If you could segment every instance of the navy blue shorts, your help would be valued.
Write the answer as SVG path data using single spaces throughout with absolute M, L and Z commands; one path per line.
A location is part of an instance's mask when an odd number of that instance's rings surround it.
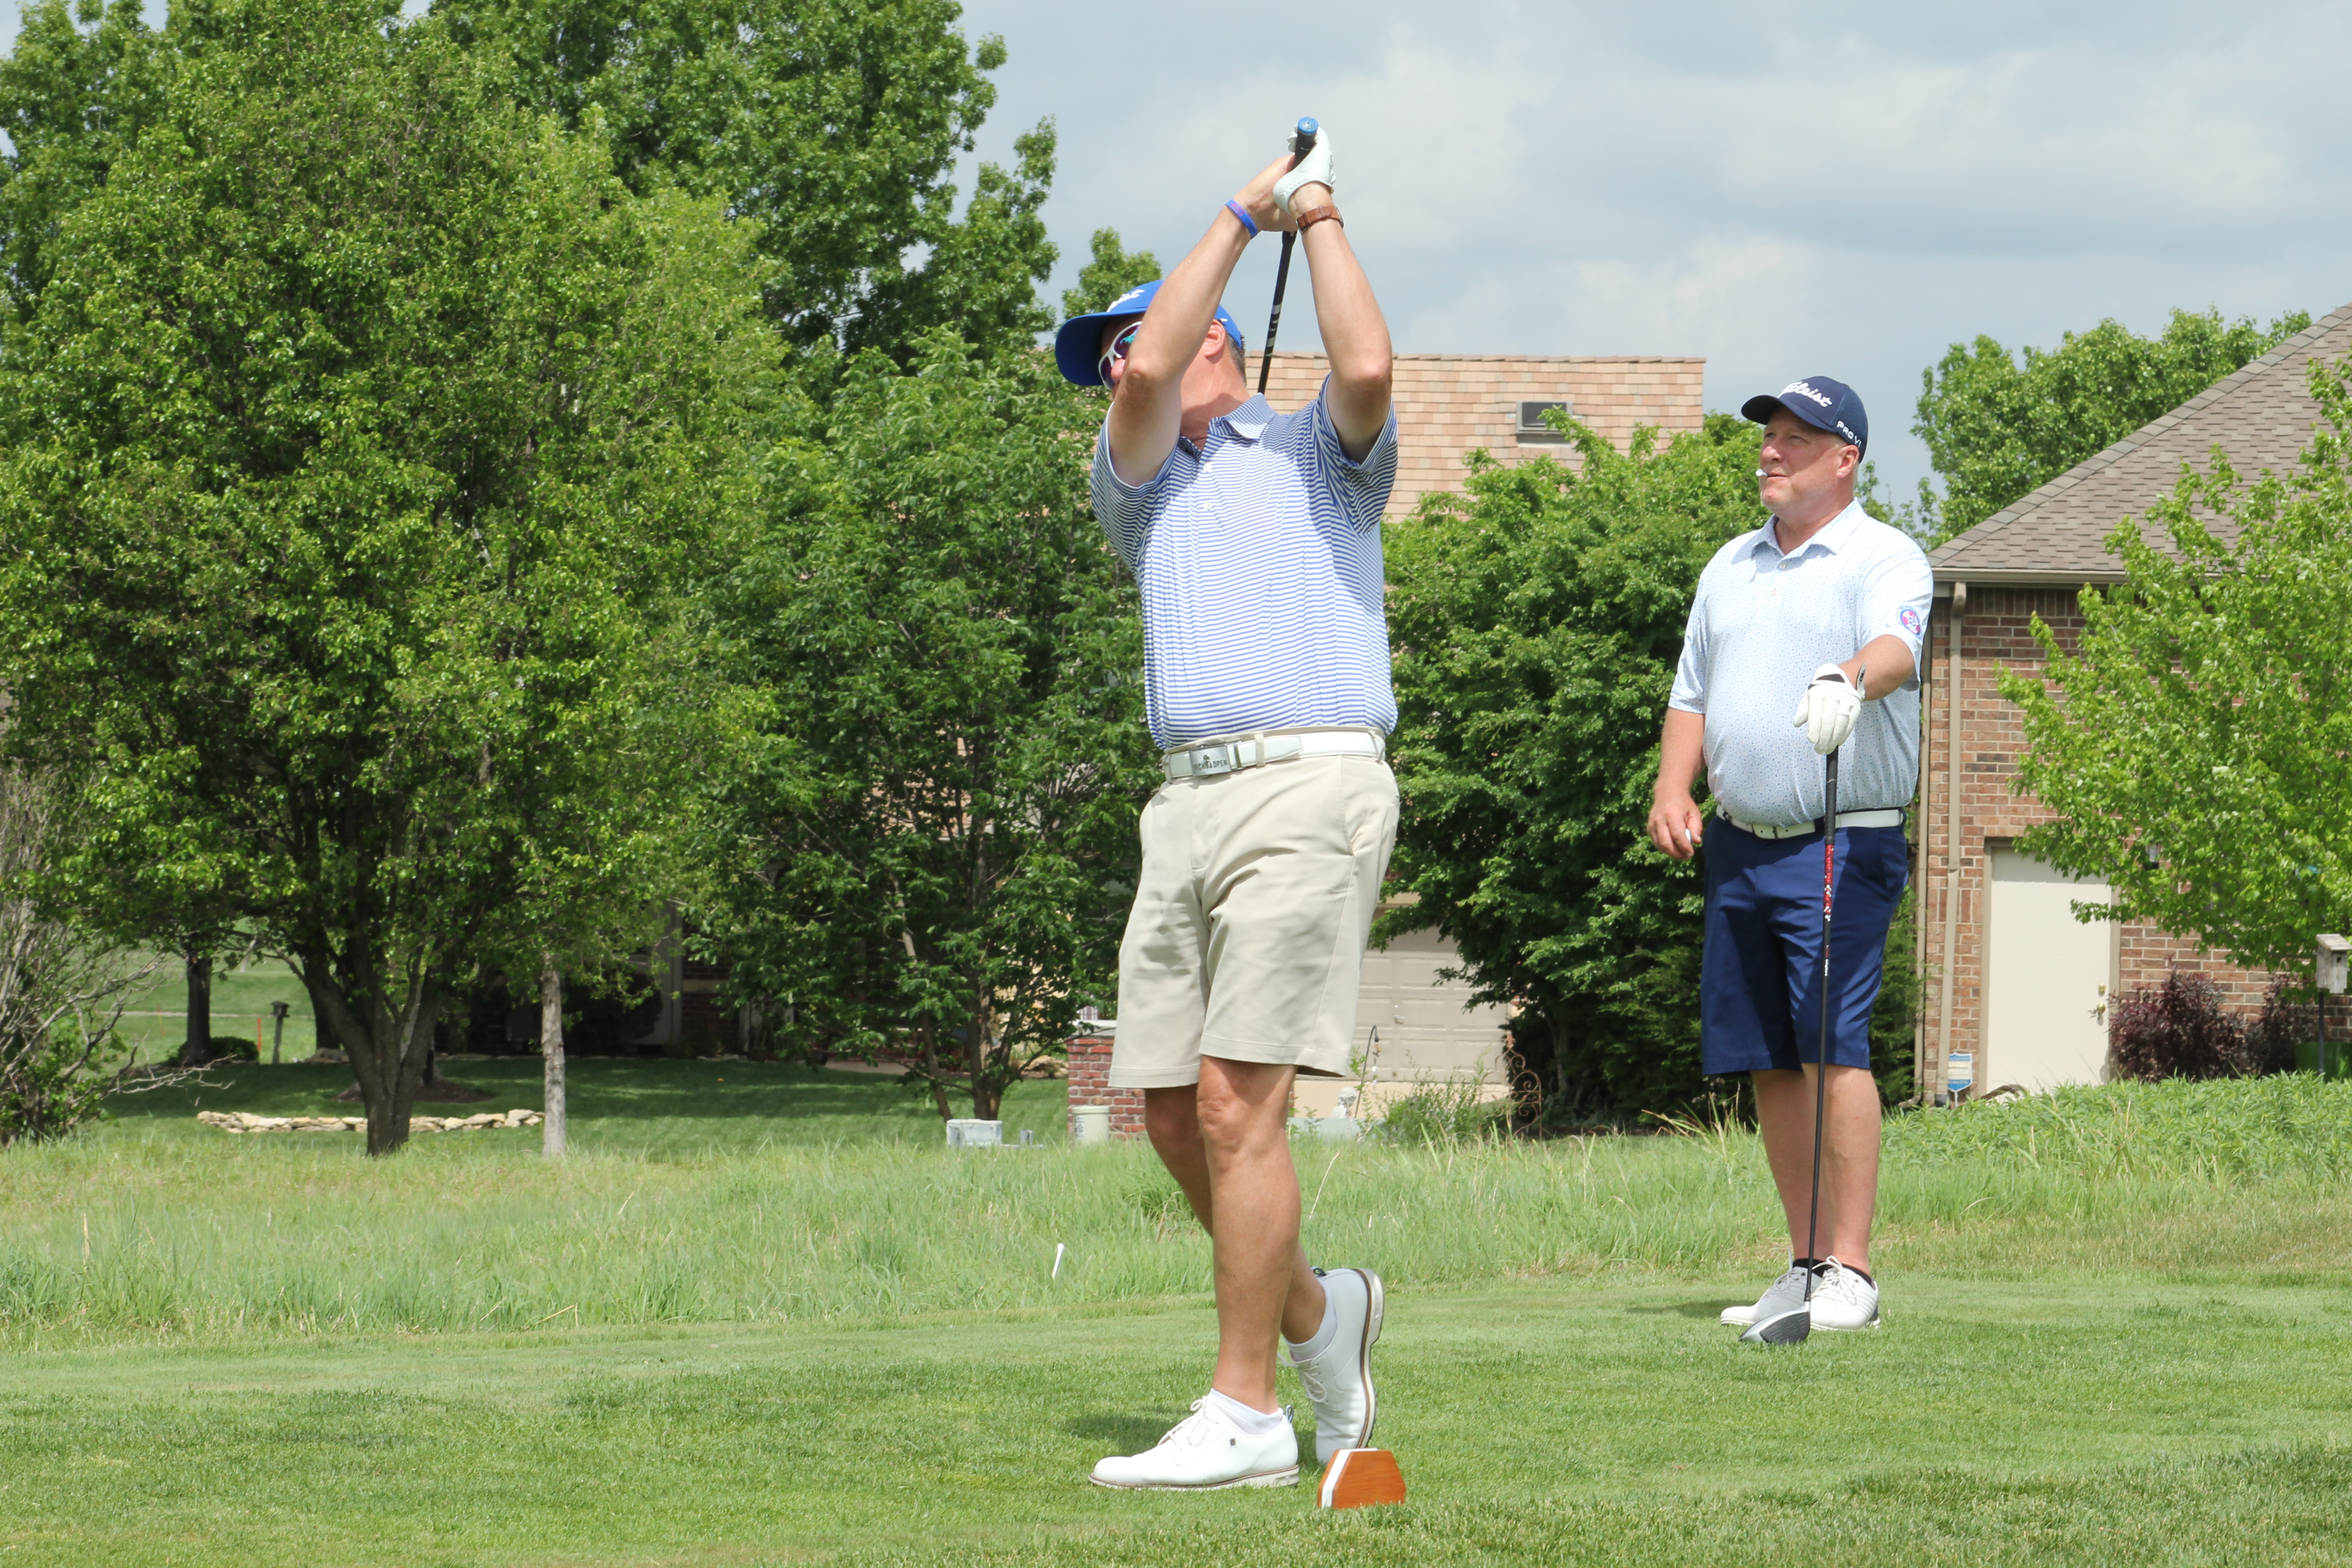
M 1703 1071 L 1716 1075 L 1797 1068 L 1819 1059 L 1823 847 L 1820 836 L 1766 840 L 1717 816 L 1705 836 L 1706 905 L 1701 1005 Z M 1832 1064 L 1865 1068 L 1870 1064 L 1869 1020 L 1881 984 L 1884 943 L 1907 881 L 1909 853 L 1903 828 L 1849 827 L 1837 832 L 1831 985 L 1833 992 L 1830 1056 Z

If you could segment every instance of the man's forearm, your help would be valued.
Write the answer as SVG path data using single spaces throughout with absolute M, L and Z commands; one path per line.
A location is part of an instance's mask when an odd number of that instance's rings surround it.
M 1705 768 L 1705 715 L 1670 707 L 1666 714 L 1661 740 L 1660 767 L 1654 793 L 1663 795 L 1675 792 L 1685 796 L 1693 794 Z
M 1230 213 L 1221 209 L 1206 233 L 1161 285 L 1128 353 L 1119 388 L 1123 398 L 1129 387 L 1139 385 L 1153 395 L 1164 391 L 1171 399 L 1178 395 L 1183 374 L 1199 351 L 1234 269 L 1248 243 L 1248 234 Z
M 1343 447 L 1351 458 L 1361 458 L 1377 439 L 1389 416 L 1394 357 L 1390 333 L 1369 281 L 1340 223 L 1328 220 L 1307 229 L 1302 237 L 1313 281 L 1318 323 L 1331 370 L 1330 412 Z M 1330 202 L 1328 187 L 1309 184 L 1292 199 L 1300 211 Z
M 1186 371 L 1199 352 L 1232 271 L 1248 243 L 1248 234 L 1230 213 L 1221 209 L 1207 233 L 1160 287 L 1129 351 L 1109 415 L 1108 432 L 1113 470 L 1128 484 L 1144 484 L 1157 473 L 1174 447 L 1182 421 L 1182 384 Z
M 1862 686 L 1864 700 L 1874 700 L 1884 698 L 1911 679 L 1916 670 L 1916 660 L 1906 641 L 1891 634 L 1874 638 L 1856 656 L 1841 666 L 1851 679 L 1860 671 L 1866 672 Z

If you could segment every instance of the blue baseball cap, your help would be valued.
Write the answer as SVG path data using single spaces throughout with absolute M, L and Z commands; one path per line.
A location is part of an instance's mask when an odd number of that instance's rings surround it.
M 1096 386 L 1105 384 L 1097 370 L 1101 357 L 1100 332 L 1102 324 L 1118 318 L 1139 316 L 1145 312 L 1164 279 L 1155 279 L 1128 291 L 1102 310 L 1072 318 L 1057 331 L 1055 346 L 1058 368 L 1066 380 L 1078 386 Z M 1244 351 L 1244 340 L 1237 324 L 1221 304 L 1213 316 L 1238 353 Z
M 1866 453 L 1868 435 L 1867 416 L 1860 397 L 1844 383 L 1824 376 L 1811 376 L 1791 383 L 1776 395 L 1758 395 L 1741 405 L 1742 416 L 1759 425 L 1767 423 L 1775 409 L 1784 408 L 1810 426 L 1840 436 Z

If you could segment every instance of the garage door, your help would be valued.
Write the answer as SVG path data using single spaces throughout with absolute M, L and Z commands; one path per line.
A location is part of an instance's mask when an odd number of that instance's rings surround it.
M 2073 916 L 2074 902 L 2110 903 L 2111 890 L 2103 881 L 2075 879 L 2015 850 L 1996 848 L 1992 853 L 1988 941 L 1987 1041 L 1976 1075 L 1979 1091 L 2013 1082 L 2033 1091 L 2063 1084 L 2097 1083 L 2105 1078 L 2107 1047 L 2105 1019 L 2115 927 L 2105 921 L 2084 924 Z
M 1502 1081 L 1502 1029 L 1508 1014 L 1503 1006 L 1488 1005 L 1465 1009 L 1472 989 L 1465 981 L 1440 981 L 1437 973 L 1459 961 L 1453 942 L 1425 929 L 1401 936 L 1386 949 L 1367 951 L 1356 1034 L 1359 1050 L 1368 1047 L 1377 1027 L 1378 1072 L 1381 1079 L 1417 1079 Z

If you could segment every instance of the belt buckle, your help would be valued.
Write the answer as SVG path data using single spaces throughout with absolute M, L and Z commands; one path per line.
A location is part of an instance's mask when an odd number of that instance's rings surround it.
M 1236 763 L 1231 744 L 1217 744 L 1190 750 L 1186 753 L 1190 776 L 1213 776 L 1234 771 Z

